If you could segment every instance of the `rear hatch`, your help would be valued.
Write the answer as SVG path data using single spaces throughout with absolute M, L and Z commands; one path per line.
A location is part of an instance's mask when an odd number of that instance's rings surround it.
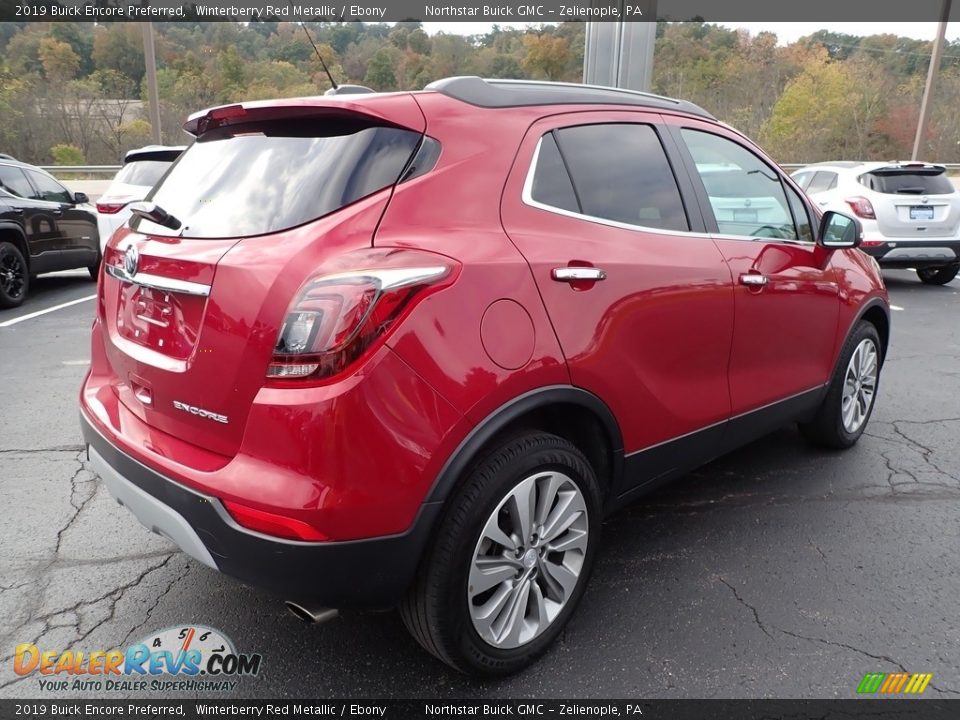
M 322 265 L 346 250 L 369 246 L 392 190 L 422 140 L 425 120 L 411 95 L 367 97 L 363 103 L 332 100 L 282 101 L 220 108 L 192 117 L 185 127 L 199 136 L 147 198 L 175 219 L 175 229 L 141 217 L 106 251 L 100 308 L 115 391 L 123 405 L 147 424 L 216 453 L 231 457 L 241 442 L 251 402 L 265 381 L 266 371 L 287 308 L 302 283 Z
M 124 161 L 124 165 L 114 178 L 107 190 L 96 205 L 101 213 L 112 214 L 117 212 L 130 202 L 144 198 L 184 150 L 184 147 L 153 146 L 128 152 Z
M 960 197 L 942 166 L 915 163 L 905 164 L 893 164 L 875 169 L 860 176 L 858 182 L 870 190 L 870 199 L 875 212 L 880 233 L 888 237 L 931 238 L 956 237 L 960 228 Z

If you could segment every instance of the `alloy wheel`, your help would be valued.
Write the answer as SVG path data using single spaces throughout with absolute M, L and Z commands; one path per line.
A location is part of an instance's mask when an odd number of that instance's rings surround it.
M 872 339 L 867 338 L 861 341 L 854 351 L 845 372 L 841 406 L 841 414 L 844 427 L 848 433 L 855 433 L 863 426 L 869 414 L 876 392 L 879 368 L 877 348 Z
M 19 298 L 23 292 L 25 284 L 25 269 L 21 260 L 18 256 L 11 252 L 3 252 L 0 256 L 0 288 L 8 298 L 13 299 Z
M 580 578 L 588 545 L 588 514 L 583 494 L 571 478 L 560 472 L 548 471 L 538 473 L 524 479 L 509 492 L 486 521 L 472 557 L 467 590 L 467 600 L 473 627 L 485 642 L 497 648 L 510 649 L 525 645 L 543 633 L 556 619 L 573 595 Z

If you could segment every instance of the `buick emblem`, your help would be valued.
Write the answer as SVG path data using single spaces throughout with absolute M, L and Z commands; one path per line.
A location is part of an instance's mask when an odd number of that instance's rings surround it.
M 133 276 L 137 273 L 139 262 L 139 253 L 135 245 L 130 245 L 125 252 L 124 259 L 124 269 L 128 276 Z
M 927 204 L 929 201 L 928 197 L 927 196 L 923 196 L 921 199 L 921 203 L 923 204 Z

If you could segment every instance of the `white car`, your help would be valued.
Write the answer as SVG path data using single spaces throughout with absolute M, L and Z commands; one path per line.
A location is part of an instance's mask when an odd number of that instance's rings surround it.
M 130 203 L 144 199 L 157 182 L 184 150 L 184 146 L 168 146 L 152 145 L 130 151 L 126 154 L 123 167 L 114 178 L 107 190 L 96 203 L 101 251 L 102 252 L 113 233 L 127 222 L 132 214 L 128 207 Z
M 917 162 L 831 162 L 810 165 L 792 173 L 792 177 L 822 209 L 855 214 L 863 225 L 862 250 L 876 258 L 882 267 L 915 269 L 921 281 L 927 284 L 942 285 L 954 279 L 960 269 L 960 195 L 947 175 L 943 166 Z

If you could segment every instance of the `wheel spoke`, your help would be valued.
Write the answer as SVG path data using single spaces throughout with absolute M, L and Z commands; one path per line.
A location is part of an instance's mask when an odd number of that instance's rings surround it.
M 519 636 L 521 631 L 531 584 L 530 579 L 525 579 L 514 587 L 507 605 L 490 628 L 501 641 L 518 644 Z
M 491 641 L 496 642 L 497 638 L 494 632 L 493 625 L 503 613 L 513 595 L 513 588 L 505 583 L 481 606 L 471 606 L 471 613 L 474 626 L 480 635 Z
M 557 505 L 551 513 L 545 525 L 543 537 L 548 542 L 562 534 L 575 522 L 580 518 L 584 510 L 576 493 L 572 491 L 559 493 L 559 500 Z
M 516 576 L 517 570 L 521 567 L 519 563 L 503 557 L 485 557 L 475 559 L 469 578 L 469 590 L 472 596 L 482 594 L 491 588 Z
M 563 535 L 552 541 L 547 544 L 547 550 L 550 552 L 566 552 L 576 550 L 585 551 L 587 546 L 587 534 L 585 530 L 570 529 Z
M 495 514 L 488 522 L 484 529 L 482 537 L 490 540 L 499 545 L 510 550 L 515 550 L 519 547 L 513 538 L 506 534 L 497 522 L 498 517 Z
M 578 578 L 578 573 L 573 573 L 566 566 L 548 560 L 541 563 L 541 568 L 543 572 L 543 577 L 547 584 L 548 588 L 553 592 L 547 593 L 559 602 L 565 602 L 576 585 Z
M 510 496 L 507 507 L 513 524 L 512 530 L 519 536 L 521 544 L 525 544 L 531 537 L 536 506 L 535 501 L 535 482 L 531 478 L 524 481 L 514 489 Z
M 536 507 L 534 521 L 538 526 L 543 526 L 547 524 L 547 518 L 552 508 L 558 492 L 563 483 L 563 479 L 555 473 L 551 473 L 547 475 L 539 477 L 536 481 Z

